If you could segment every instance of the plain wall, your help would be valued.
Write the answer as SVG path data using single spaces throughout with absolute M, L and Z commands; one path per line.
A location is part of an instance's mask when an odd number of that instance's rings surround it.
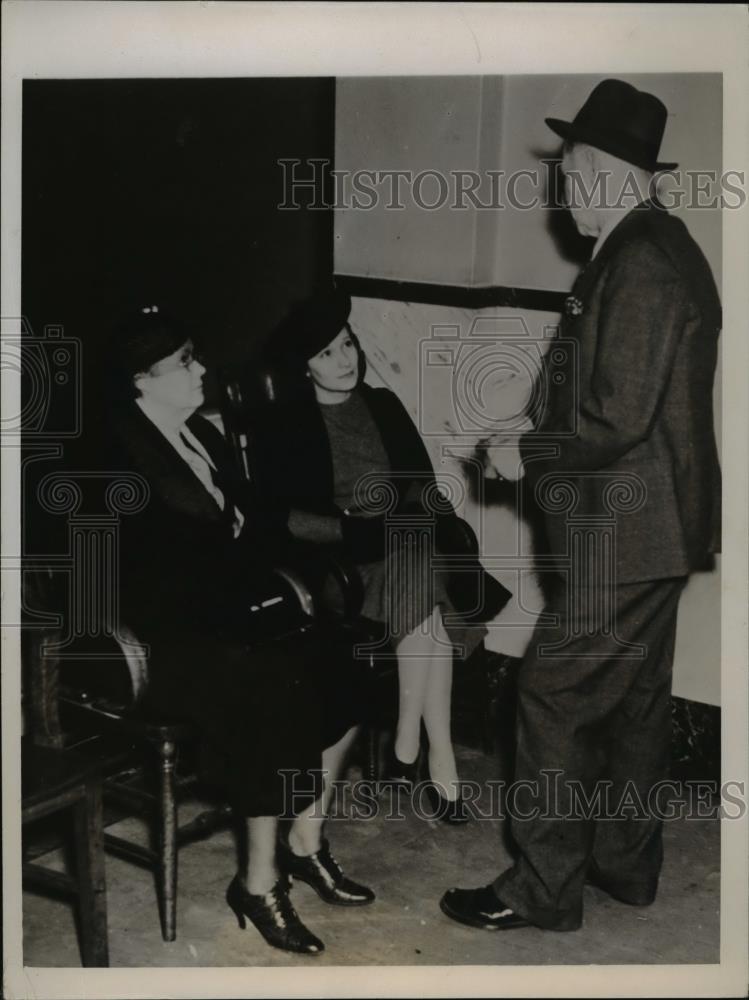
M 451 170 L 476 170 L 488 149 L 487 169 L 496 162 L 496 128 L 500 121 L 501 77 L 477 77 L 341 78 L 336 82 L 336 170 L 349 174 L 343 193 L 347 205 L 355 200 L 369 208 L 336 211 L 335 260 L 337 273 L 374 277 L 473 285 L 491 281 L 492 253 L 477 252 L 490 246 L 493 236 L 484 237 L 487 220 L 471 210 L 454 210 L 452 196 L 445 200 L 437 180 L 427 172 L 434 171 L 446 178 Z M 411 172 L 414 178 L 423 173 L 414 202 L 409 183 L 362 177 L 358 183 L 376 187 L 376 197 L 357 193 L 355 175 L 365 171 L 385 172 L 400 170 Z M 419 197 L 425 205 L 436 205 L 435 209 L 423 209 L 417 204 Z M 400 184 L 394 196 L 390 187 Z
M 359 171 L 409 170 L 414 177 L 428 169 L 447 177 L 449 198 L 443 207 L 428 211 L 415 202 L 406 183 L 401 186 L 403 209 L 388 209 L 389 183 L 382 181 L 375 204 L 366 210 L 345 207 L 336 212 L 335 266 L 337 273 L 461 285 L 495 285 L 568 291 L 591 244 L 578 237 L 565 210 L 545 207 L 551 200 L 546 182 L 555 175 L 551 161 L 558 159 L 561 142 L 545 123 L 546 116 L 570 120 L 602 77 L 591 75 L 520 75 L 516 76 L 343 78 L 336 82 L 336 170 L 352 173 Z M 661 152 L 662 161 L 676 161 L 682 169 L 720 173 L 722 166 L 722 77 L 718 74 L 631 74 L 627 81 L 660 97 L 669 111 Z M 684 220 L 706 254 L 719 285 L 721 280 L 721 217 L 718 211 L 682 205 L 673 212 Z M 492 189 L 486 171 L 502 171 L 496 199 L 501 208 L 473 208 L 467 198 L 457 198 L 466 208 L 450 208 L 457 196 L 451 171 L 477 170 L 484 180 L 475 193 L 482 204 L 492 204 Z M 509 177 L 520 171 L 534 172 L 537 177 L 518 179 L 515 199 L 530 208 L 511 207 Z M 420 198 L 429 205 L 441 194 L 436 181 L 423 179 Z M 675 188 L 676 180 L 663 178 L 664 195 Z M 678 186 L 687 187 L 683 174 Z

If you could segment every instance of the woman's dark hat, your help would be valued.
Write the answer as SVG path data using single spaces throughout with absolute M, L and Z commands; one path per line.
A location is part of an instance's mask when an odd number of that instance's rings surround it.
M 185 325 L 159 305 L 147 305 L 130 310 L 116 327 L 111 348 L 111 362 L 122 374 L 129 376 L 146 371 L 159 361 L 177 351 L 191 336 Z
M 651 172 L 672 169 L 678 165 L 674 162 L 658 162 L 657 159 L 667 120 L 667 108 L 655 95 L 638 90 L 626 82 L 608 78 L 596 86 L 572 122 L 567 122 L 554 118 L 545 118 L 546 124 L 565 141 L 586 143 Z
M 296 304 L 273 336 L 271 346 L 272 353 L 288 362 L 303 364 L 323 350 L 340 332 L 348 322 L 352 304 L 350 295 L 342 289 L 331 287 L 319 291 L 309 298 Z

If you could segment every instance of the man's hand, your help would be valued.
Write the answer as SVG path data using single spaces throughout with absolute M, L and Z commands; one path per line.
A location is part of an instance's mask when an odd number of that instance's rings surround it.
M 514 482 L 524 478 L 525 472 L 519 448 L 519 434 L 511 435 L 496 435 L 481 440 L 478 444 L 478 452 L 482 459 L 485 479 L 501 479 Z

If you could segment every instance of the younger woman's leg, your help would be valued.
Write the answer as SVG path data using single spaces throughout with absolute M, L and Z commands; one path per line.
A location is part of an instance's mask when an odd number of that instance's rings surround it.
M 432 638 L 432 652 L 428 667 L 423 713 L 424 722 L 429 740 L 429 771 L 431 779 L 440 785 L 443 796 L 454 801 L 458 795 L 458 777 L 451 732 L 452 679 L 453 671 L 453 651 L 444 627 L 440 611 L 437 607 L 433 613 L 430 634 Z
M 420 744 L 421 724 L 425 705 L 433 647 L 433 641 L 429 632 L 430 624 L 428 619 L 417 631 L 407 634 L 396 646 L 398 665 L 399 695 L 399 707 L 394 749 L 396 757 L 405 764 L 413 763 L 417 758 Z
M 451 734 L 451 707 L 453 651 L 444 626 L 439 608 L 435 606 L 430 617 L 416 631 L 406 636 L 397 646 L 399 681 L 399 713 L 395 744 L 396 757 L 405 763 L 412 763 L 418 755 L 422 717 L 426 728 L 430 747 L 430 773 L 434 780 L 448 784 L 445 790 L 451 800 L 458 794 L 450 785 L 457 777 Z

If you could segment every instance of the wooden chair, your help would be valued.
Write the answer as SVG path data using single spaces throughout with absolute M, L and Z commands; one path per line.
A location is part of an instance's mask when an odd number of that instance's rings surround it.
M 76 864 L 75 876 L 58 872 L 29 861 L 23 863 L 23 882 L 77 897 L 81 943 L 82 965 L 93 967 L 109 966 L 107 924 L 107 905 L 102 830 L 101 774 L 96 763 L 72 752 L 36 746 L 25 740 L 22 747 L 22 826 L 64 810 L 73 809 Z
M 103 839 L 105 850 L 155 871 L 163 940 L 172 942 L 176 937 L 178 848 L 229 824 L 233 815 L 225 803 L 203 812 L 187 824 L 178 823 L 178 803 L 199 781 L 194 770 L 180 771 L 178 765 L 196 743 L 199 735 L 193 726 L 172 719 L 149 717 L 142 712 L 143 699 L 148 683 L 148 665 L 137 637 L 121 623 L 110 640 L 111 650 L 102 652 L 101 637 L 97 638 L 98 657 L 83 639 L 66 648 L 64 660 L 59 653 L 62 627 L 27 628 L 25 639 L 25 671 L 29 691 L 33 737 L 37 745 L 59 748 L 74 746 L 98 757 L 104 776 L 104 798 L 132 813 L 154 821 L 154 847 L 148 847 L 105 832 Z M 275 579 L 277 591 L 269 596 L 276 628 L 286 606 L 295 632 L 311 627 L 311 599 L 302 580 L 289 569 L 277 568 Z M 24 573 L 26 607 L 38 611 L 52 612 L 60 603 L 50 600 L 53 574 L 48 570 Z M 82 664 L 89 668 L 87 680 L 66 683 L 63 674 Z M 156 777 L 153 788 L 147 780 L 149 765 L 155 765 Z

